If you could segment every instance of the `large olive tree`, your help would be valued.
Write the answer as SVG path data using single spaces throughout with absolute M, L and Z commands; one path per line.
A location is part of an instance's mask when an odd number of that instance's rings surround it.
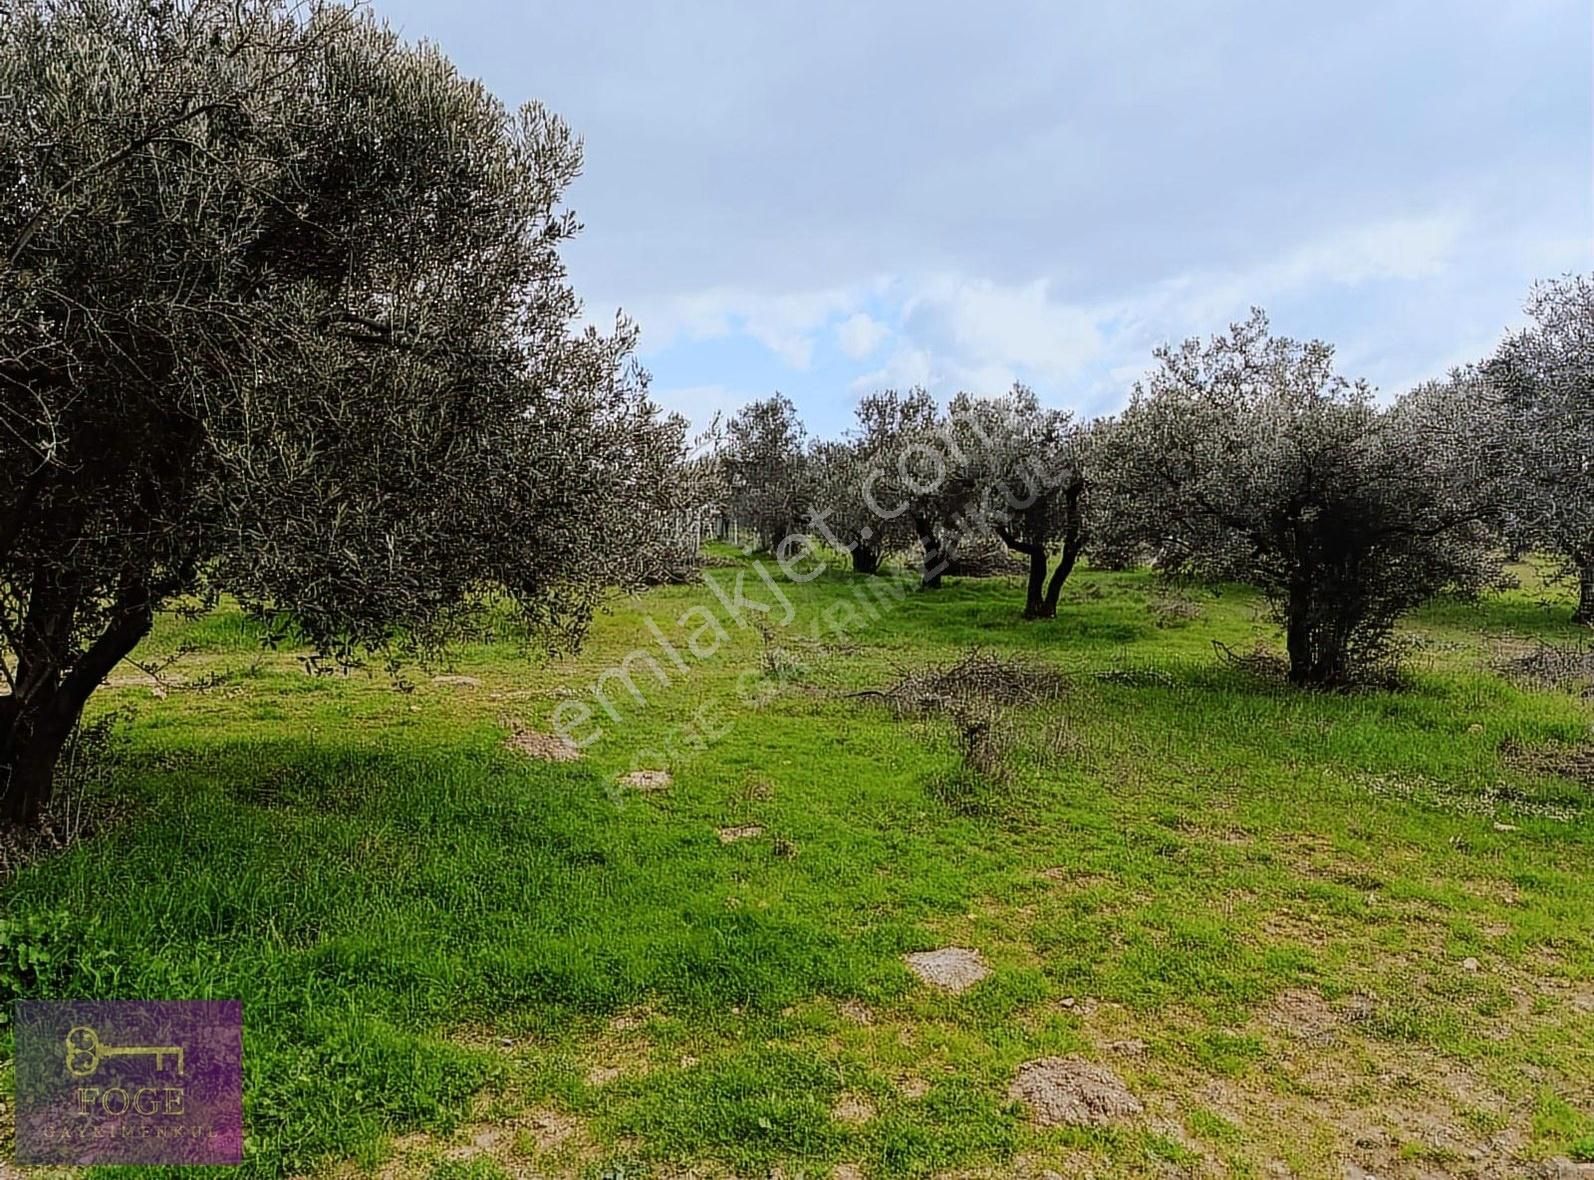
M 634 332 L 622 321 L 611 334 L 572 330 L 579 308 L 558 253 L 579 226 L 558 200 L 580 165 L 580 146 L 561 121 L 536 105 L 510 112 L 433 48 L 407 46 L 378 22 L 343 7 L 276 0 L 12 0 L 0 29 L 0 455 L 0 727 L 0 819 L 28 821 L 47 802 L 56 758 L 91 692 L 146 633 L 163 604 L 230 591 L 254 611 L 286 614 L 324 651 L 438 643 L 488 594 L 508 593 L 530 624 L 551 635 L 578 636 L 600 590 L 637 546 L 635 500 L 652 498 L 679 458 L 681 430 L 646 403 L 644 376 L 629 361 Z
M 1493 426 L 1511 440 L 1512 491 L 1508 527 L 1513 544 L 1551 553 L 1579 586 L 1575 621 L 1594 625 L 1594 279 L 1577 276 L 1536 286 L 1527 307 L 1534 324 L 1507 337 L 1484 369 L 1499 397 L 1499 414 Z
M 1292 682 L 1329 687 L 1350 681 L 1384 657 L 1395 622 L 1402 614 L 1442 591 L 1475 589 L 1490 573 L 1484 524 L 1494 511 L 1487 482 L 1471 470 L 1465 426 L 1430 389 L 1382 409 L 1367 386 L 1335 375 L 1330 346 L 1271 336 L 1265 316 L 1260 311 L 1204 344 L 1196 340 L 1158 350 L 1156 368 L 1135 389 L 1129 407 L 1102 430 L 1092 466 L 1092 492 L 1102 499 L 1118 545 L 1133 539 L 1155 548 L 1165 569 L 1249 581 L 1270 597 L 1284 625 Z

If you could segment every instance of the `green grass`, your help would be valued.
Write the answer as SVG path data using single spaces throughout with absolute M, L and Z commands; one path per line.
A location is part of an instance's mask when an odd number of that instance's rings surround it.
M 158 700 L 137 684 L 103 689 L 94 708 L 136 705 L 132 757 L 116 788 L 136 803 L 135 817 L 0 886 L 7 913 L 77 915 L 58 995 L 244 999 L 249 1176 L 373 1167 L 393 1151 L 406 1174 L 485 1179 L 534 1161 L 555 1175 L 646 1175 L 685 1163 L 753 1173 L 852 1164 L 877 1177 L 1036 1164 L 1133 1176 L 1202 1162 L 1244 1176 L 1285 1160 L 1302 1176 L 1337 1176 L 1363 1122 L 1384 1120 L 1391 1166 L 1424 1151 L 1424 1117 L 1472 1141 L 1511 1127 L 1531 1157 L 1591 1151 L 1587 1078 L 1594 1075 L 1594 829 L 1585 785 L 1511 769 L 1500 744 L 1585 741 L 1593 718 L 1578 698 L 1516 689 L 1487 668 L 1490 645 L 1505 636 L 1573 637 L 1534 582 L 1476 604 L 1434 604 L 1409 622 L 1419 649 L 1405 690 L 1309 696 L 1225 666 L 1212 649 L 1278 642 L 1263 605 L 1241 586 L 1187 591 L 1198 610 L 1172 619 L 1153 608 L 1166 593 L 1149 574 L 1082 572 L 1055 622 L 1022 623 L 1015 581 L 955 581 L 938 593 L 860 600 L 867 581 L 837 571 L 783 590 L 795 615 L 787 626 L 737 627 L 706 586 L 667 588 L 616 602 L 578 655 L 554 662 L 506 642 L 461 648 L 452 667 L 480 686 L 433 684 L 429 673 L 308 676 L 293 652 L 267 652 L 236 611 L 159 627 L 150 656 L 194 647 L 172 670 L 190 684 Z M 1006 717 L 1007 774 L 995 782 L 960 769 L 945 724 L 903 719 L 847 694 L 974 647 L 1051 662 L 1069 677 L 1062 700 Z M 1038 1130 L 1005 1097 L 1015 1067 L 1035 1057 L 1076 1054 L 1110 1063 L 1148 1106 L 1147 1119 L 1125 1128 Z M 549 729 L 551 713 L 640 644 L 654 652 L 671 683 L 633 664 L 645 707 L 611 682 L 615 720 L 579 763 L 539 763 L 502 748 L 510 725 Z M 902 952 L 946 945 L 979 947 L 995 972 L 961 997 L 926 991 L 902 967 Z M 1334 1018 L 1327 1034 L 1279 1023 L 1281 1004 L 1306 994 Z M 671 790 L 646 795 L 614 785 L 635 764 L 667 766 Z M 699 662 L 684 641 L 709 610 L 726 628 L 718 652 Z M 488 1151 L 469 1148 L 481 1125 L 520 1128 Z M 691 667 L 683 674 L 651 638 L 650 617 Z M 715 829 L 756 824 L 762 836 L 724 845 Z M 845 1099 L 865 1103 L 869 1117 L 842 1117 Z

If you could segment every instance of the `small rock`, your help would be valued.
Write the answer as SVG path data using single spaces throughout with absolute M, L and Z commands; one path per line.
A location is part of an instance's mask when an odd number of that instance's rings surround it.
M 1078 1001 L 1072 996 L 1063 998 L 1060 1002 L 1062 1007 L 1066 1009 L 1072 1009 L 1076 1007 Z
M 1008 1092 L 1009 1099 L 1022 1103 L 1039 1126 L 1103 1126 L 1121 1122 L 1142 1113 L 1144 1107 L 1112 1070 L 1076 1057 L 1051 1057 L 1028 1062 L 1020 1067 Z
M 1498 821 L 1495 821 L 1492 826 L 1495 831 L 1500 832 L 1513 832 L 1519 830 L 1516 825 L 1509 824 Z
M 1107 1047 L 1111 1052 L 1127 1056 L 1142 1056 L 1147 1053 L 1148 1047 L 1146 1041 L 1136 1038 L 1130 1038 L 1109 1043 Z
M 515 1043 L 513 1039 L 508 1037 L 500 1037 L 498 1041 L 499 1045 L 504 1048 L 512 1048 Z
M 1471 972 L 1477 972 L 1480 968 L 1480 963 L 1478 959 L 1474 957 L 1466 957 L 1461 964 L 1462 969 Z
M 481 686 L 481 681 L 477 678 L 466 675 L 434 675 L 433 684 L 461 687 L 477 688 Z
M 1343 1180 L 1380 1180 L 1377 1176 L 1352 1162 L 1345 1162 L 1342 1167 Z
M 673 780 L 669 772 L 661 770 L 636 770 L 619 777 L 618 781 L 621 785 L 644 791 L 660 791 L 668 788 Z
M 764 831 L 763 827 L 756 825 L 744 825 L 717 829 L 717 836 L 722 844 L 729 844 L 743 840 L 754 839 L 762 835 Z
M 965 948 L 953 947 L 931 951 L 910 953 L 904 956 L 904 960 L 911 971 L 923 981 L 954 993 L 964 992 L 989 975 L 991 971 L 978 951 Z
M 1467 727 L 1467 733 L 1473 735 L 1481 734 L 1485 732 L 1485 727 L 1480 723 L 1473 723 Z M 1347 1165 L 1347 1167 L 1351 1167 L 1355 1165 Z

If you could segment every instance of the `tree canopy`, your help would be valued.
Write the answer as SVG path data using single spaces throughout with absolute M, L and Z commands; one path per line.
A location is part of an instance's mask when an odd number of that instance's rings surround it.
M 639 545 L 637 501 L 656 503 L 681 457 L 682 426 L 651 407 L 626 321 L 607 333 L 573 327 L 580 309 L 558 253 L 580 227 L 559 199 L 582 165 L 580 145 L 566 124 L 536 103 L 512 112 L 432 47 L 407 45 L 379 22 L 340 5 L 263 0 L 18 0 L 0 28 L 0 88 L 10 107 L 0 126 L 0 482 L 0 613 L 9 695 L 0 698 L 0 813 L 25 820 L 47 797 L 52 766 L 89 693 L 144 634 L 164 603 L 231 592 L 259 614 L 286 614 L 313 644 L 347 656 L 363 648 L 439 643 L 490 594 L 507 593 L 529 625 L 554 640 L 578 637 L 600 592 Z

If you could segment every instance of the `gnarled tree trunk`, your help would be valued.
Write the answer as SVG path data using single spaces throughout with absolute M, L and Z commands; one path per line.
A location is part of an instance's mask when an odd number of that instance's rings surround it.
M 1582 558 L 1579 563 L 1579 602 L 1572 619 L 1576 623 L 1586 625 L 1594 625 L 1594 558 Z
M 135 581 L 125 581 L 110 612 L 110 621 L 88 648 L 68 663 L 67 645 L 78 603 L 77 596 L 43 571 L 35 577 L 11 694 L 0 698 L 0 824 L 34 824 L 51 798 L 59 758 L 92 692 L 149 631 L 153 618 L 153 601 L 146 587 Z

